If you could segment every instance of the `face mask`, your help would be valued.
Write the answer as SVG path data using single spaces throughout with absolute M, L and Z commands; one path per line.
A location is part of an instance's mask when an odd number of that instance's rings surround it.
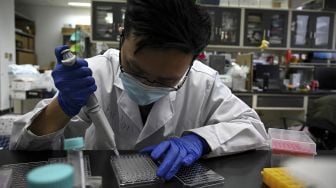
M 128 74 L 124 72 L 120 74 L 119 78 L 120 77 L 124 86 L 126 92 L 131 99 L 136 103 L 141 106 L 150 104 L 157 101 L 161 98 L 169 94 L 170 90 L 170 88 L 155 87 L 148 86 L 142 83 Z

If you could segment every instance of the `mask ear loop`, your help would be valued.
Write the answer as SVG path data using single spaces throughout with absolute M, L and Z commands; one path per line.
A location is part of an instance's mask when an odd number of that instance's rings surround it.
M 124 29 L 123 28 L 119 28 L 120 32 L 120 36 L 119 49 L 119 67 L 121 72 L 124 72 L 122 67 L 121 64 L 121 48 L 124 41 Z
M 183 77 L 183 79 L 177 84 L 176 91 L 180 89 L 183 85 L 186 80 L 188 79 L 190 71 L 196 58 L 197 58 L 197 55 L 194 55 L 191 62 L 189 67 L 187 71 Z
M 120 39 L 119 46 L 119 50 L 121 50 L 121 47 L 124 41 L 125 33 L 124 29 L 122 29 L 124 28 L 120 29 Z

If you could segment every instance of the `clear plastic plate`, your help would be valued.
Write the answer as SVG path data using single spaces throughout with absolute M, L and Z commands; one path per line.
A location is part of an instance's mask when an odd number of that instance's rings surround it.
M 156 175 L 157 166 L 156 165 L 149 156 L 141 154 L 127 154 L 129 155 L 111 156 L 111 164 L 118 181 L 119 187 L 130 187 L 143 186 L 161 183 L 164 181 Z M 199 163 L 196 163 L 188 167 L 182 167 L 179 171 L 175 176 L 183 185 L 183 187 L 222 187 L 224 182 L 224 178 L 212 170 L 204 166 Z
M 111 156 L 111 164 L 117 179 L 119 187 L 131 187 L 138 186 L 142 185 L 142 186 L 155 184 L 163 182 L 160 178 L 156 176 L 156 171 L 157 167 L 156 165 L 149 156 L 142 154 L 126 154 L 128 155 Z
M 194 163 L 194 164 L 188 167 L 183 166 L 175 176 L 183 185 L 185 187 L 222 187 L 224 183 L 225 178 L 218 174 L 212 170 L 204 166 L 199 163 Z

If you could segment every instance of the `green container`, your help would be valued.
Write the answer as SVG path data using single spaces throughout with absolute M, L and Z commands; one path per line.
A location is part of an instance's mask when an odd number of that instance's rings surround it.
M 84 146 L 85 146 L 83 137 L 76 137 L 74 138 L 65 139 L 64 142 L 64 150 L 80 150 L 84 148 Z
M 27 175 L 27 187 L 30 188 L 72 188 L 74 181 L 74 170 L 72 166 L 67 164 L 49 164 L 51 165 L 46 165 L 32 169 Z

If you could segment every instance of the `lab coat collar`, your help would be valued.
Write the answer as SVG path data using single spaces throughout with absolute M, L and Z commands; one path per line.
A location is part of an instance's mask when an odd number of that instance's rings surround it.
M 116 74 L 114 78 L 114 85 L 122 90 L 124 90 L 124 87 L 121 80 L 119 76 L 120 76 L 121 73 L 120 66 L 118 66 L 118 69 Z
M 135 125 L 140 133 L 143 128 L 143 126 L 141 117 L 139 109 L 137 104 L 128 97 L 127 93 L 123 90 L 121 93 L 121 94 L 117 101 L 118 106 L 122 109 L 122 110 Z
M 116 73 L 114 84 L 117 87 L 122 90 L 121 94 L 117 102 L 119 106 L 124 112 L 132 121 L 141 133 L 140 134 L 137 140 L 137 144 L 148 137 L 167 124 L 167 123 L 173 116 L 173 107 L 172 103 L 176 98 L 176 92 L 171 92 L 167 95 L 157 101 L 153 106 L 148 116 L 145 126 L 143 125 L 138 105 L 128 97 L 127 93 L 125 92 L 124 87 L 121 80 L 119 76 L 121 73 L 120 68 L 118 68 L 117 75 Z
M 173 103 L 171 103 L 175 100 L 176 96 L 176 92 L 170 92 L 170 94 L 162 98 L 154 104 L 148 116 L 147 121 L 137 140 L 136 144 L 138 144 L 145 139 L 153 134 L 161 128 L 165 126 L 172 118 L 174 113 L 173 107 Z

